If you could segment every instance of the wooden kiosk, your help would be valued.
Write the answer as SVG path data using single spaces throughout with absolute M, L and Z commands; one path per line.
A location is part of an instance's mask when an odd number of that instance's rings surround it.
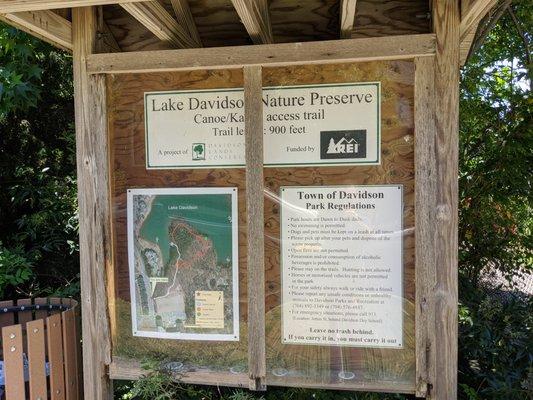
M 110 399 L 113 379 L 138 379 L 143 373 L 139 363 L 146 358 L 156 358 L 169 365 L 183 382 L 265 389 L 267 385 L 410 393 L 430 399 L 448 400 L 457 398 L 457 212 L 459 67 L 467 55 L 480 21 L 497 0 L 158 0 L 0 0 L 0 19 L 73 53 L 74 70 L 80 225 L 84 385 L 85 399 Z M 139 189 L 143 208 L 151 199 L 142 189 L 169 190 L 228 188 L 235 209 L 233 245 L 234 287 L 219 314 L 225 316 L 233 298 L 232 328 L 203 342 L 177 332 L 218 331 L 215 313 L 201 323 L 198 303 L 218 308 L 212 288 L 228 287 L 228 279 L 200 282 L 211 290 L 189 289 L 183 282 L 196 282 L 194 277 L 182 282 L 183 291 L 195 297 L 196 323 L 187 327 L 187 318 L 168 322 L 160 314 L 151 335 L 138 335 L 146 323 L 130 314 L 133 294 L 148 298 L 141 273 L 132 277 L 130 238 L 129 196 Z M 380 197 L 373 190 L 380 187 L 396 191 L 397 200 L 382 207 L 383 214 L 398 206 L 400 228 L 384 240 L 398 239 L 398 255 L 391 265 L 397 265 L 399 292 L 373 315 L 348 300 L 347 310 L 363 310 L 384 334 L 378 339 L 362 317 L 357 325 L 343 322 L 334 329 L 305 329 L 326 335 L 297 335 L 300 325 L 292 315 L 298 294 L 329 309 L 321 300 L 337 293 L 355 293 L 369 275 L 346 275 L 346 286 L 327 289 L 327 285 L 298 286 L 287 271 L 298 271 L 300 261 L 290 263 L 286 251 L 298 251 L 285 231 L 288 215 L 300 206 L 290 200 L 330 195 L 334 209 L 338 196 Z M 220 133 L 225 121 L 213 115 L 214 136 L 240 136 L 226 152 L 239 161 L 226 165 L 174 166 L 148 149 L 148 145 L 168 146 L 169 155 L 180 140 L 157 139 L 160 130 L 180 128 L 180 117 L 170 123 L 156 111 L 180 111 L 191 93 L 199 93 L 194 108 L 201 108 L 200 99 L 227 101 L 218 108 L 236 107 L 234 131 Z M 314 147 L 311 134 L 290 150 L 295 154 L 276 164 L 272 143 L 293 143 L 298 134 L 307 134 L 306 126 L 285 122 L 332 109 L 328 127 L 344 119 L 365 117 L 374 128 L 319 132 L 331 142 L 323 148 L 324 159 L 332 158 L 339 163 L 299 162 L 297 153 Z M 179 154 L 193 152 L 192 160 L 206 162 L 205 153 L 213 151 L 209 143 L 195 143 Z M 334 240 L 359 240 L 370 233 L 347 229 Z M 342 163 L 345 149 L 358 153 L 364 144 L 363 161 Z M 307 95 L 325 109 L 298 112 Z M 376 108 L 341 108 L 353 101 L 376 103 Z M 184 232 L 210 247 L 207 236 L 188 228 Z M 279 98 L 282 89 L 295 94 L 290 105 Z M 313 272 L 335 263 L 323 256 Z M 167 106 L 155 102 L 157 93 L 168 96 Z M 319 245 L 337 234 L 328 229 L 328 237 L 315 238 Z M 384 268 L 377 279 L 386 279 L 392 268 Z M 395 338 L 388 338 L 388 321 L 391 331 L 400 329 Z M 152 296 L 162 280 L 152 279 Z M 166 277 L 167 291 L 158 300 L 175 289 Z M 273 125 L 268 117 L 285 119 Z M 281 296 L 293 296 L 288 306 Z M 178 279 L 186 279 L 183 265 Z M 309 202 L 301 206 L 308 209 L 316 206 Z M 193 118 L 210 118 L 207 112 Z M 140 302 L 147 311 L 154 306 Z M 390 321 L 401 320 L 399 328 Z M 269 114 L 275 106 L 280 112 Z

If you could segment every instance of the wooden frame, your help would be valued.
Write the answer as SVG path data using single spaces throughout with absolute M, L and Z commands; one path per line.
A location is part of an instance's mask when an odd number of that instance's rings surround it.
M 447 398 L 438 396 L 436 361 L 432 352 L 438 339 L 433 328 L 438 305 L 434 291 L 437 262 L 431 254 L 437 254 L 436 233 L 428 223 L 439 211 L 436 201 L 437 197 L 435 190 L 437 162 L 435 152 L 439 145 L 436 141 L 437 121 L 433 120 L 436 104 L 433 85 L 438 80 L 434 68 L 436 50 L 432 46 L 436 37 L 430 34 L 399 38 L 414 45 L 417 50 L 406 54 L 402 48 L 400 55 L 391 55 L 389 49 L 381 47 L 377 52 L 374 47 L 379 41 L 386 45 L 391 40 L 369 39 L 354 39 L 343 42 L 350 42 L 344 53 L 339 49 L 339 58 L 324 60 L 330 63 L 349 60 L 353 62 L 388 59 L 416 59 L 416 106 L 415 117 L 417 133 L 420 137 L 415 147 L 417 162 L 416 191 L 418 211 L 416 229 L 418 243 L 417 247 L 416 280 L 418 285 L 416 314 L 417 324 L 417 371 L 416 395 L 431 398 Z M 240 49 L 241 54 L 228 62 L 228 57 L 217 60 L 215 49 L 208 60 L 207 50 L 202 49 L 150 52 L 142 54 L 154 62 L 155 66 L 148 67 L 147 61 L 138 59 L 141 53 L 129 54 L 93 54 L 87 56 L 87 73 L 94 76 L 104 73 L 149 72 L 212 68 L 245 67 L 245 87 L 257 86 L 256 78 L 260 67 L 246 67 L 249 63 L 253 65 L 282 65 L 322 63 L 311 50 L 308 58 L 301 56 L 282 61 L 268 59 L 268 52 L 256 52 L 257 46 Z M 255 362 L 250 365 L 250 377 L 237 375 L 233 381 L 224 383 L 239 387 L 248 386 L 253 389 L 264 389 L 264 355 L 251 350 L 250 356 Z M 138 367 L 118 358 L 109 364 L 111 378 L 138 378 L 140 373 Z M 183 382 L 220 384 L 223 377 L 198 371 L 185 374 L 182 378 Z M 394 385 L 390 387 L 365 385 L 360 390 L 393 391 L 409 393 L 409 389 Z M 254 131 L 257 123 L 249 119 L 254 115 L 262 115 L 257 109 L 257 104 L 249 101 L 245 104 L 254 104 L 252 113 L 247 111 L 248 130 Z M 249 166 L 257 162 L 257 145 L 246 147 Z M 288 51 L 295 45 L 270 45 L 261 47 L 272 52 Z M 195 52 L 200 60 L 205 57 L 205 62 L 200 61 L 192 68 L 185 63 L 191 52 Z M 251 273 L 258 279 L 262 271 L 262 262 L 255 257 Z M 252 200 L 260 204 L 258 190 L 249 191 L 248 201 Z M 257 346 L 263 339 L 259 328 L 252 336 Z M 325 46 L 319 42 L 306 45 L 319 52 Z M 261 313 L 252 311 L 251 318 L 261 325 Z M 256 240 L 259 247 L 262 242 L 262 235 L 252 235 Z M 442 390 L 448 396 L 449 383 L 445 383 Z M 255 176 L 249 182 L 262 181 Z M 173 56 L 183 54 L 183 61 Z M 248 168 L 249 171 L 258 171 L 262 168 Z M 334 384 L 327 387 L 342 389 Z M 251 226 L 256 226 L 257 222 L 250 221 Z M 448 368 L 454 369 L 453 360 Z M 261 303 L 252 301 L 258 308 Z M 260 290 L 260 286 L 254 286 L 254 290 Z M 367 53 L 360 51 L 367 48 Z
M 446 400 L 457 398 L 457 185 L 459 52 L 460 44 L 490 7 L 492 0 L 463 1 L 462 21 L 458 2 L 433 1 L 433 33 L 298 43 L 268 44 L 263 45 L 98 54 L 98 27 L 103 21 L 98 18 L 95 6 L 117 4 L 132 10 L 142 8 L 140 0 L 0 0 L 0 13 L 3 19 L 63 48 L 73 49 L 80 218 L 80 240 L 85 380 L 85 399 L 108 399 L 111 392 L 110 378 L 138 378 L 139 367 L 119 358 L 112 360 L 107 299 L 112 303 L 109 286 L 112 276 L 109 271 L 113 264 L 111 232 L 109 146 L 107 142 L 107 126 L 105 74 L 213 69 L 244 68 L 246 126 L 248 133 L 246 149 L 250 244 L 250 317 L 255 326 L 250 331 L 250 374 L 235 374 L 233 381 L 223 381 L 221 376 L 201 370 L 186 374 L 183 380 L 190 383 L 226 384 L 257 389 L 265 388 L 264 319 L 264 260 L 256 252 L 263 248 L 261 166 L 262 131 L 260 87 L 261 67 L 384 60 L 415 60 L 415 123 L 417 135 L 415 140 L 416 266 L 416 395 L 430 399 Z M 256 43 L 270 43 L 274 40 L 265 3 L 259 8 L 245 0 L 233 0 L 248 32 Z M 165 16 L 170 27 L 162 38 L 182 47 L 200 45 L 193 19 L 185 9 L 173 23 Z M 346 0 L 342 2 L 341 29 L 343 37 L 348 37 L 354 23 L 356 0 Z M 411 388 L 398 385 L 383 386 L 363 385 L 362 390 L 413 392 Z M 82 7 L 73 9 L 72 23 L 50 11 L 39 11 L 65 7 Z M 177 25 L 187 36 L 185 43 L 168 37 Z M 156 20 L 151 31 L 159 31 L 162 21 Z M 172 2 L 175 10 L 183 5 L 181 0 Z

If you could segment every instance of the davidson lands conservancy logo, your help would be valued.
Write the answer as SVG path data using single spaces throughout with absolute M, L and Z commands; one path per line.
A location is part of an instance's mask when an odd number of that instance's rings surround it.
M 321 131 L 321 148 L 320 155 L 321 159 L 334 159 L 357 158 L 366 158 L 367 149 L 366 148 L 366 142 L 367 130 L 340 130 L 338 131 Z
M 192 150 L 192 160 L 194 161 L 201 160 L 205 160 L 205 144 L 203 143 L 193 143 Z

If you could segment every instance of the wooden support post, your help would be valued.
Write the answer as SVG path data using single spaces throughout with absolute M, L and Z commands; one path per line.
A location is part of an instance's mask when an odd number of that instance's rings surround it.
M 108 156 L 105 77 L 101 75 L 88 75 L 86 62 L 87 56 L 95 51 L 97 37 L 97 21 L 95 9 L 91 7 L 73 9 L 73 65 L 75 96 L 78 194 L 79 210 L 81 290 L 84 382 L 85 399 L 103 400 L 111 398 L 112 392 L 108 374 L 108 366 L 111 362 L 109 325 L 106 298 L 105 272 L 111 263 L 111 251 L 109 187 L 109 173 Z
M 457 398 L 457 381 L 458 279 L 457 275 L 458 253 L 458 126 L 459 104 L 459 70 L 460 20 L 459 1 L 433 1 L 433 28 L 436 35 L 435 77 L 434 82 L 435 100 L 436 148 L 436 195 L 437 207 L 435 212 L 436 270 L 436 285 L 434 289 L 435 303 L 435 323 L 433 327 L 435 334 L 434 352 L 430 360 L 437 372 L 429 392 L 428 398 L 436 400 L 453 400 Z
M 265 341 L 265 286 L 264 263 L 264 208 L 263 185 L 263 118 L 262 95 L 262 68 L 258 66 L 245 66 L 244 71 L 245 126 L 246 176 L 246 196 L 248 227 L 247 263 L 248 269 L 248 326 L 249 368 L 249 386 L 251 390 L 265 390 L 266 364 Z
M 434 289 L 436 285 L 436 262 L 435 221 L 437 205 L 436 192 L 436 153 L 435 106 L 434 83 L 435 75 L 434 58 L 426 57 L 415 58 L 415 208 L 416 212 L 415 227 L 416 252 L 415 259 L 416 299 L 415 303 L 416 365 L 416 397 L 426 397 L 428 389 L 428 383 L 433 382 L 435 376 L 434 363 L 430 363 L 429 359 L 433 357 L 435 340 L 432 322 L 435 318 Z

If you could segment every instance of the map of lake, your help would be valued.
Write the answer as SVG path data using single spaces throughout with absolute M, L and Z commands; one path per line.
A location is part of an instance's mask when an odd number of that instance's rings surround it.
M 206 194 L 208 195 L 199 194 L 197 195 L 158 195 L 154 198 L 150 212 L 143 224 L 140 233 L 144 239 L 157 244 L 161 250 L 164 266 L 171 258 L 171 251 L 168 233 L 172 219 L 181 219 L 211 240 L 215 248 L 219 265 L 232 259 L 232 247 L 231 194 Z

